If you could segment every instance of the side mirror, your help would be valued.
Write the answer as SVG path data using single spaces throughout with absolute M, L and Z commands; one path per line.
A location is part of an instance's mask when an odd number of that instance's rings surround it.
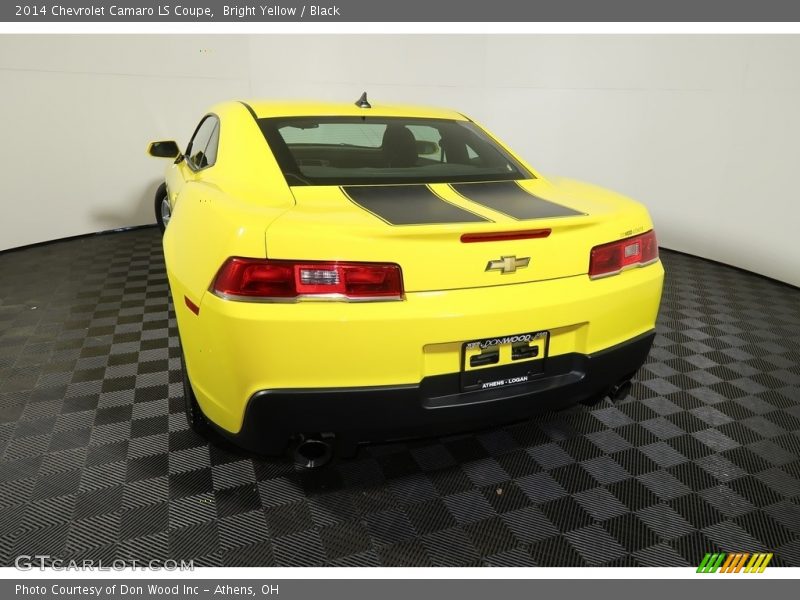
M 171 141 L 156 141 L 149 144 L 147 151 L 150 156 L 161 158 L 177 158 L 181 153 L 176 141 L 169 140 Z
M 416 140 L 415 143 L 418 156 L 431 155 L 437 153 L 440 149 L 438 144 L 436 142 L 423 140 Z

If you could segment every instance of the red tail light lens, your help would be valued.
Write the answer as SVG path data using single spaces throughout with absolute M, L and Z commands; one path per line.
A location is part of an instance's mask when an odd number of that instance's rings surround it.
M 591 278 L 605 277 L 616 274 L 629 267 L 636 266 L 641 266 L 655 262 L 658 258 L 658 247 L 655 232 L 651 230 L 644 234 L 595 247 L 591 250 L 589 272 Z
M 233 257 L 227 260 L 219 270 L 211 289 L 217 296 L 244 300 L 297 299 L 394 300 L 401 299 L 403 295 L 402 274 L 399 266 L 395 264 L 371 263 L 268 260 Z

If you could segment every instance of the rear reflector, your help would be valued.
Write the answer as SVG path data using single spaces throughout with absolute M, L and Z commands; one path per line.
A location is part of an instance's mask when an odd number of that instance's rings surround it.
M 503 232 L 496 232 L 474 233 L 463 234 L 460 239 L 462 243 L 469 243 L 499 241 L 528 239 L 547 238 L 550 234 L 552 229 L 538 229 L 534 230 L 513 231 Z
M 199 315 L 199 306 L 196 304 L 186 296 L 185 297 L 185 303 L 186 305 L 195 315 Z
M 655 232 L 651 230 L 641 235 L 594 247 L 591 251 L 589 273 L 590 278 L 604 277 L 616 274 L 630 267 L 647 265 L 658 260 L 658 247 Z
M 395 264 L 372 263 L 270 260 L 232 257 L 225 262 L 218 272 L 212 285 L 212 291 L 220 297 L 243 300 L 264 301 L 275 301 L 299 299 L 340 300 L 398 300 L 403 298 L 402 274 L 399 266 Z

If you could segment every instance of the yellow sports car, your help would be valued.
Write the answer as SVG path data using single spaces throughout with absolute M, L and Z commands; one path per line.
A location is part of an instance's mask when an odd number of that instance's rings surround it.
M 341 452 L 353 451 L 356 443 L 449 433 L 523 419 L 539 411 L 623 396 L 651 348 L 664 277 L 651 218 L 642 204 L 588 184 L 541 175 L 479 125 L 456 111 L 419 107 L 371 105 L 364 94 L 355 104 L 252 102 L 228 102 L 213 107 L 201 120 L 184 153 L 171 140 L 151 143 L 149 154 L 173 159 L 155 199 L 183 355 L 186 414 L 195 431 L 215 430 L 244 448 L 267 454 L 282 453 L 291 440 L 328 444 L 334 438 Z

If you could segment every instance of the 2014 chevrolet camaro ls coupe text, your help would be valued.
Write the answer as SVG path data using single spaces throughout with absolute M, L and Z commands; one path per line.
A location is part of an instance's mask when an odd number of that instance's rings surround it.
M 155 200 L 183 355 L 186 410 L 190 424 L 200 432 L 213 429 L 247 449 L 269 454 L 282 453 L 291 439 L 334 435 L 343 448 L 359 442 L 448 433 L 523 419 L 539 411 L 624 395 L 651 347 L 664 277 L 651 220 L 643 205 L 601 188 L 560 178 L 543 177 L 481 127 L 459 113 L 446 110 L 398 106 L 370 106 L 365 94 L 356 104 L 239 102 L 218 104 L 201 120 L 184 154 L 174 142 L 153 142 L 150 155 L 174 158 Z

